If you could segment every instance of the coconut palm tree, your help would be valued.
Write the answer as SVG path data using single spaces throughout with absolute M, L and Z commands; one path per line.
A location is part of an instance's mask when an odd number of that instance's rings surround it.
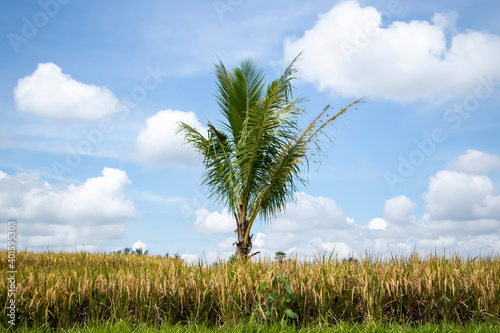
M 301 98 L 292 98 L 292 82 L 294 78 L 296 57 L 285 70 L 281 77 L 267 85 L 264 70 L 251 60 L 243 60 L 240 67 L 228 70 L 221 61 L 215 67 L 217 91 L 216 95 L 217 103 L 224 118 L 219 129 L 208 121 L 208 133 L 203 133 L 184 123 L 180 123 L 179 130 L 183 135 L 186 142 L 202 155 L 205 170 L 201 180 L 208 190 L 209 197 L 224 205 L 235 216 L 237 240 L 235 256 L 246 258 L 251 255 L 252 239 L 251 229 L 257 217 L 267 223 L 285 209 L 287 202 L 292 201 L 299 185 L 305 185 L 301 167 L 309 165 L 308 159 L 316 152 L 320 152 L 318 134 L 359 100 L 331 115 L 329 105 L 303 129 L 299 125 L 299 116 L 305 113 Z

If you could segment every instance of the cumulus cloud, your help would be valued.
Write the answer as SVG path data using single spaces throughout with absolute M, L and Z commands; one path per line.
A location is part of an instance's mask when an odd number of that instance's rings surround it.
M 145 243 L 140 240 L 137 241 L 132 244 L 132 250 L 135 250 L 140 248 L 145 251 L 146 249 L 146 245 L 147 247 L 146 243 Z
M 370 219 L 368 226 L 369 229 L 374 230 L 386 230 L 387 226 L 387 222 L 384 219 L 380 218 L 375 218 L 371 220 Z
M 142 128 L 137 137 L 137 157 L 141 160 L 156 165 L 191 165 L 196 164 L 199 160 L 198 154 L 187 145 L 183 143 L 183 139 L 182 134 L 177 133 L 179 122 L 183 122 L 197 129 L 200 133 L 204 134 L 208 131 L 201 123 L 193 112 L 187 110 L 187 112 L 169 109 L 158 112 L 146 120 L 146 127 Z
M 462 173 L 455 171 L 442 170 L 430 177 L 429 190 L 422 196 L 427 203 L 426 211 L 433 220 L 464 220 L 479 218 L 476 207 L 484 207 L 486 198 L 491 197 L 495 194 L 496 190 L 490 178 L 483 175 L 474 175 Z
M 474 214 L 479 217 L 489 218 L 493 218 L 500 221 L 500 195 L 487 194 L 479 204 L 474 203 Z M 499 191 L 494 191 L 497 192 Z
M 299 52 L 304 51 L 304 58 L 297 64 L 302 78 L 317 85 L 319 89 L 331 91 L 346 97 L 358 98 L 364 96 L 400 101 L 408 101 L 444 95 L 470 93 L 471 89 L 479 84 L 478 78 L 486 79 L 500 75 L 500 69 L 497 65 L 497 60 L 500 56 L 500 37 L 489 33 L 468 30 L 463 33 L 456 33 L 454 26 L 456 19 L 456 13 L 436 13 L 431 21 L 415 20 L 409 22 L 395 21 L 385 27 L 382 21 L 382 13 L 372 6 L 361 7 L 356 0 L 339 2 L 328 12 L 320 16 L 312 28 L 308 30 L 299 38 L 287 39 L 284 46 L 285 58 L 289 60 L 296 56 Z
M 493 251 L 500 251 L 500 194 L 489 176 L 459 172 L 455 170 L 441 170 L 430 178 L 428 191 L 422 195 L 426 203 L 425 213 L 417 222 L 414 228 L 410 230 L 413 239 L 418 247 L 433 246 L 440 248 L 454 249 L 462 253 L 469 253 L 473 255 L 489 253 Z M 478 152 L 480 157 L 485 153 Z
M 302 191 L 295 194 L 295 202 L 288 204 L 283 215 L 277 219 L 276 223 L 272 223 L 270 228 L 277 232 L 303 231 L 312 229 L 319 230 L 326 228 L 330 228 L 333 226 L 340 229 L 345 229 L 350 228 L 352 221 L 348 220 L 341 209 L 334 200 L 323 196 L 314 197 Z
M 198 255 L 189 253 L 182 253 L 181 255 L 180 253 L 180 258 L 185 261 L 192 263 L 196 263 L 194 262 L 198 261 Z
M 225 208 L 220 213 L 217 211 L 211 212 L 206 209 L 198 209 L 196 212 L 196 219 L 194 225 L 194 231 L 198 233 L 209 234 L 233 234 L 236 226 L 234 218 Z
M 414 213 L 414 209 L 418 206 L 405 196 L 401 195 L 387 200 L 384 206 L 384 219 L 387 221 L 397 223 L 403 223 L 414 222 L 415 218 Z
M 114 239 L 118 239 L 124 236 L 126 229 L 125 225 L 120 223 L 118 220 L 116 224 L 92 225 L 60 225 L 44 223 L 28 223 L 23 220 L 18 220 L 19 240 L 25 244 L 35 248 L 56 250 L 67 250 L 71 251 L 75 250 L 96 251 L 105 247 L 107 242 Z
M 267 236 L 264 233 L 258 232 L 253 242 L 254 246 L 255 246 L 258 248 L 263 248 L 265 245 L 265 240 Z
M 17 105 L 19 111 L 34 113 L 49 118 L 69 118 L 98 119 L 118 111 L 119 101 L 107 87 L 101 87 L 85 84 L 77 81 L 66 74 L 54 63 L 40 63 L 34 73 L 18 80 L 18 83 L 14 90 L 14 99 Z
M 460 156 L 450 163 L 447 164 L 447 169 L 465 173 L 476 174 L 485 174 L 493 170 L 500 170 L 500 157 L 495 155 L 482 152 L 477 150 L 471 149 L 467 149 L 466 153 Z
M 125 172 L 118 169 L 104 168 L 100 177 L 88 178 L 83 185 L 50 184 L 40 179 L 37 174 L 25 173 L 10 175 L 0 172 L 0 219 L 4 220 L 13 219 L 17 220 L 20 230 L 20 236 L 24 237 L 25 246 L 60 248 L 68 248 L 72 250 L 79 246 L 86 246 L 95 247 L 108 239 L 112 239 L 123 236 L 125 230 L 124 221 L 136 217 L 137 213 L 132 202 L 125 194 L 125 188 L 130 182 Z

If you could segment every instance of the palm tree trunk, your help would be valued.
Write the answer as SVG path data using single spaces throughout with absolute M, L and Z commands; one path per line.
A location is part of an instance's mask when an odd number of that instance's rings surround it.
M 237 228 L 236 228 L 235 232 L 237 235 L 237 242 L 233 243 L 236 247 L 235 256 L 239 258 L 247 259 L 251 251 L 252 247 L 252 243 L 251 238 L 252 240 L 253 235 L 249 236 L 247 242 L 245 242 L 245 236 L 248 230 L 249 224 L 249 220 L 243 220 L 243 204 L 240 203 L 239 208 L 240 208 L 238 214 L 235 213 L 236 223 Z

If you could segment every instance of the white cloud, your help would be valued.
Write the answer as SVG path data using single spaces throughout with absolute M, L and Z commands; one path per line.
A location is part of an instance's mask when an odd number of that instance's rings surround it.
M 500 250 L 500 196 L 496 187 L 488 176 L 460 172 L 453 170 L 441 170 L 430 178 L 428 193 L 424 193 L 423 197 L 427 204 L 425 213 L 417 222 L 414 228 L 409 231 L 418 247 L 430 246 L 443 247 L 474 255 Z M 481 152 L 468 153 L 463 156 L 483 156 L 488 155 Z M 463 159 L 459 157 L 455 162 L 459 161 L 471 162 L 467 158 Z M 488 159 L 492 159 L 497 156 L 489 156 Z
M 18 80 L 18 83 L 14 90 L 14 99 L 17 105 L 18 111 L 31 112 L 45 117 L 62 119 L 66 118 L 98 119 L 118 111 L 119 101 L 107 87 L 100 87 L 86 84 L 76 81 L 68 75 L 63 73 L 61 69 L 53 63 L 40 63 L 34 73 Z
M 146 120 L 146 127 L 141 130 L 137 137 L 137 151 L 139 159 L 151 164 L 160 165 L 191 165 L 196 164 L 200 161 L 197 153 L 186 144 L 183 143 L 183 137 L 181 133 L 177 133 L 179 122 L 183 122 L 197 129 L 200 133 L 204 134 L 208 131 L 201 123 L 193 112 L 187 110 L 187 112 L 169 109 L 158 112 Z
M 266 241 L 266 237 L 267 237 L 264 233 L 258 232 L 256 235 L 255 239 L 253 241 L 253 246 L 255 246 L 257 248 L 263 248 L 265 245 Z
M 271 224 L 270 229 L 276 232 L 294 232 L 307 231 L 312 229 L 317 230 L 334 228 L 345 229 L 350 228 L 352 223 L 345 217 L 341 209 L 333 199 L 320 196 L 314 197 L 303 192 L 297 192 L 295 195 L 295 203 L 288 204 L 284 214 Z
M 219 213 L 218 211 L 214 212 L 210 212 L 206 209 L 203 208 L 196 210 L 196 219 L 193 227 L 195 232 L 199 233 L 208 234 L 233 234 L 236 227 L 236 224 L 234 218 L 225 208 Z
M 387 223 L 384 219 L 380 218 L 375 218 L 371 220 L 370 219 L 368 226 L 369 229 L 374 230 L 386 230 L 388 224 Z
M 136 250 L 137 249 L 142 248 L 143 251 L 147 250 L 146 249 L 146 245 L 147 247 L 146 243 L 145 243 L 140 240 L 136 241 L 136 242 L 132 244 L 132 250 Z
M 62 225 L 39 223 L 30 224 L 20 220 L 18 223 L 20 232 L 19 239 L 33 247 L 45 248 L 49 247 L 53 250 L 77 250 L 96 251 L 105 246 L 107 241 L 120 238 L 125 234 L 126 229 L 124 224 L 85 225 Z
M 358 98 L 364 96 L 401 101 L 408 101 L 445 95 L 470 93 L 479 83 L 478 79 L 500 75 L 500 68 L 497 64 L 497 60 L 500 56 L 500 37 L 486 32 L 470 31 L 458 34 L 453 32 L 457 14 L 451 13 L 436 13 L 431 22 L 420 20 L 415 20 L 408 22 L 396 21 L 386 27 L 382 25 L 382 13 L 372 6 L 361 7 L 357 1 L 345 1 L 337 4 L 328 12 L 320 16 L 312 28 L 306 31 L 302 37 L 285 41 L 284 51 L 286 60 L 291 59 L 304 50 L 304 59 L 297 63 L 301 77 L 310 82 L 316 83 L 319 89 L 332 91 L 346 97 Z M 447 39 L 447 32 L 455 34 Z
M 454 220 L 463 221 L 483 217 L 478 214 L 478 206 L 488 210 L 495 208 L 490 206 L 496 202 L 491 199 L 497 191 L 489 177 L 482 175 L 475 175 L 460 173 L 456 171 L 443 170 L 430 177 L 429 190 L 422 196 L 427 203 L 426 211 L 429 215 L 429 218 L 433 220 Z
M 198 261 L 198 255 L 189 253 L 182 253 L 184 254 L 180 254 L 181 259 L 190 263 L 196 263 L 194 262 Z
M 458 18 L 458 14 L 456 12 L 452 11 L 448 11 L 448 12 L 439 13 L 435 13 L 432 19 L 432 23 L 437 26 L 441 27 L 444 31 L 451 30 L 453 33 L 456 29 L 456 22 Z
M 337 254 L 342 257 L 346 257 L 352 254 L 353 254 L 352 248 L 345 243 L 343 242 L 326 242 L 321 238 L 316 238 L 311 241 L 311 243 L 315 245 L 318 250 L 318 254 L 320 255 L 324 254 L 328 254 L 327 255 L 333 251 Z
M 418 239 L 416 243 L 418 247 L 422 248 L 433 249 L 440 249 L 438 250 L 445 249 L 454 247 L 457 245 L 457 241 L 455 238 L 451 237 L 440 236 L 437 238 L 429 239 L 421 238 L 423 239 Z
M 125 188 L 130 182 L 125 172 L 119 169 L 103 168 L 102 177 L 88 178 L 83 185 L 50 184 L 42 180 L 35 174 L 22 173 L 13 175 L 8 175 L 2 172 L 0 179 L 0 220 L 18 219 L 20 234 L 26 246 L 43 247 L 49 246 L 55 249 L 66 248 L 73 250 L 79 246 L 86 246 L 97 247 L 107 240 L 123 236 L 125 230 L 124 221 L 136 217 L 137 213 L 132 202 L 125 194 Z
M 447 169 L 461 172 L 465 173 L 478 174 L 485 174 L 493 170 L 500 170 L 500 157 L 495 155 L 482 152 L 477 150 L 471 149 L 467 149 L 466 153 L 460 156 L 450 163 L 447 164 Z
M 418 206 L 405 196 L 401 195 L 387 200 L 384 206 L 384 219 L 389 222 L 400 223 L 415 222 L 414 209 Z
M 481 203 L 474 203 L 474 215 L 479 217 L 492 218 L 500 220 L 500 195 L 496 195 L 488 194 L 482 201 Z

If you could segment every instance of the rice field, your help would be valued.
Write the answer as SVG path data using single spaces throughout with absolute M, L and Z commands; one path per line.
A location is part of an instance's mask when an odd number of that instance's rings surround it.
M 370 323 L 417 325 L 446 323 L 456 325 L 482 324 L 495 325 L 500 324 L 500 258 L 491 256 L 465 259 L 458 256 L 417 255 L 385 257 L 368 254 L 358 260 L 342 260 L 335 256 L 328 256 L 312 261 L 289 260 L 281 263 L 268 259 L 260 259 L 244 262 L 238 261 L 229 263 L 225 261 L 189 263 L 177 258 L 154 256 L 96 253 L 64 253 L 19 251 L 16 255 L 16 295 L 18 324 L 27 327 L 69 328 L 78 325 L 124 320 L 132 325 L 146 325 L 157 328 L 178 325 L 200 325 L 206 327 L 224 327 L 247 323 L 295 326 L 313 325 L 325 327 L 347 323 L 355 324 Z M 0 265 L 2 273 L 0 284 L 0 301 L 6 314 L 8 281 L 8 251 L 0 251 Z M 1 327 L 9 327 L 6 316 L 2 316 Z

